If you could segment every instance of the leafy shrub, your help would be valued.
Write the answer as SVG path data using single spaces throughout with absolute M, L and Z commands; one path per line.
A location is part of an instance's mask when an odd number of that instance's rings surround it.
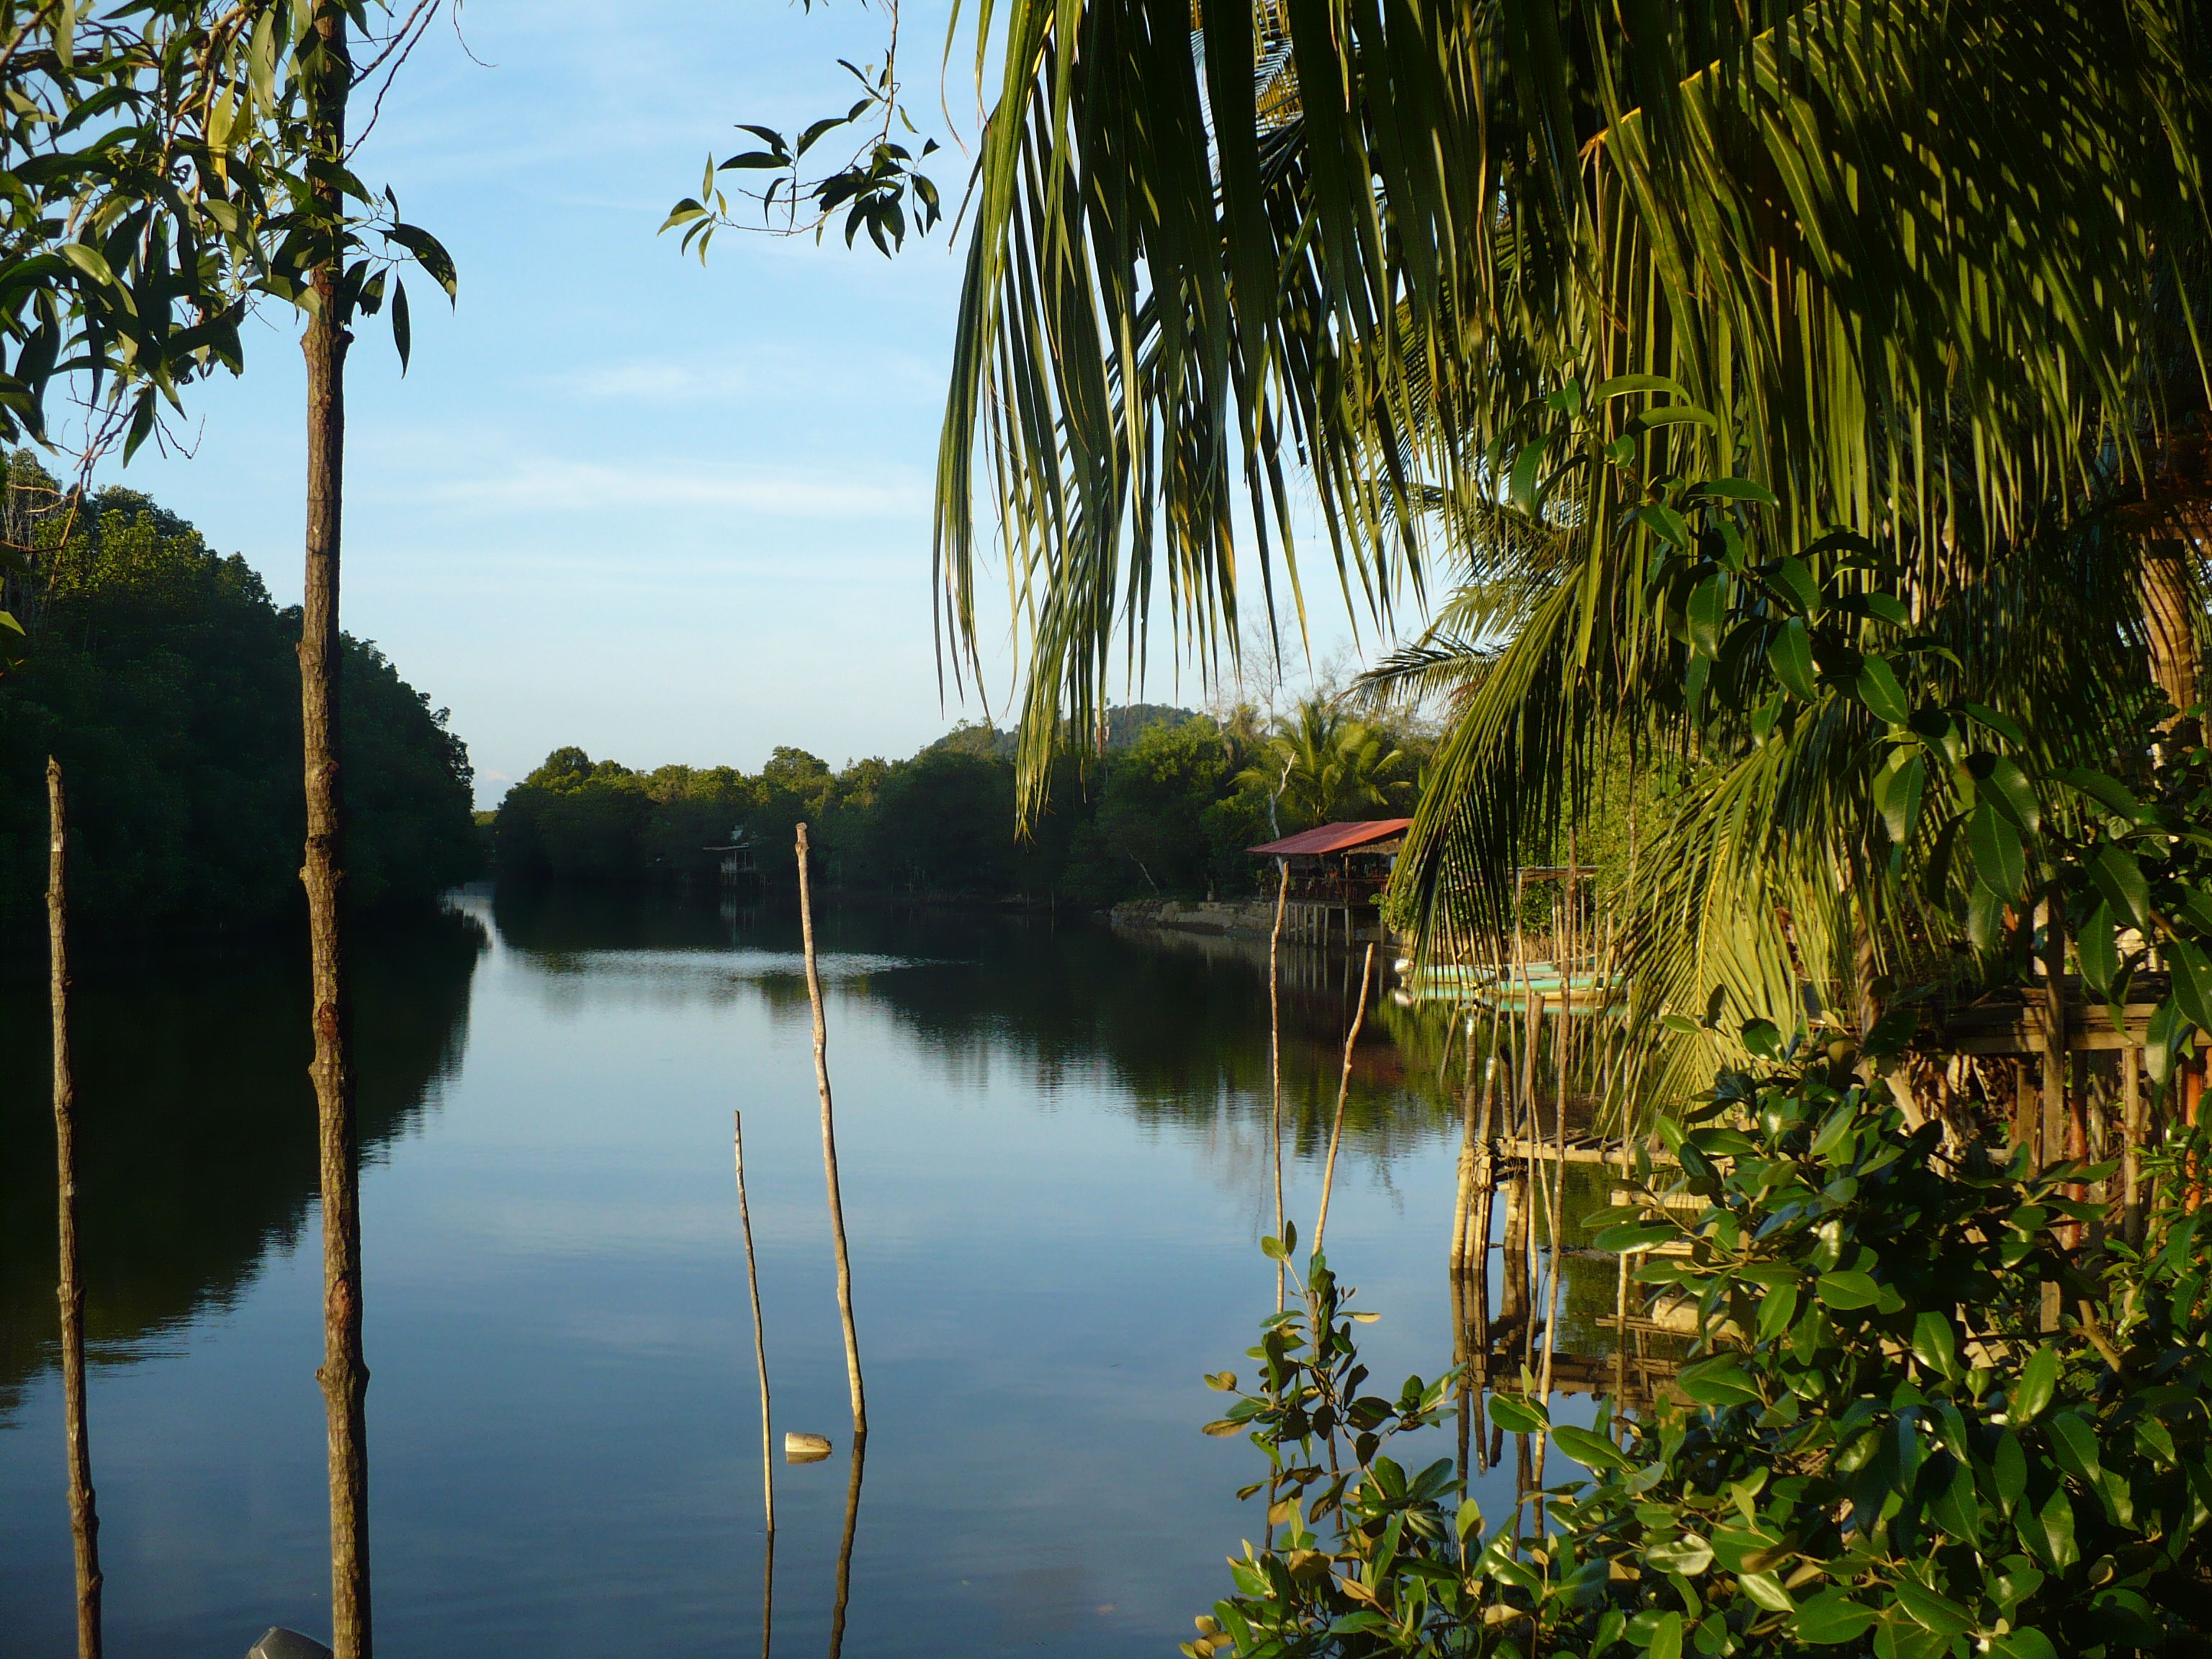
M 1270 1461 L 1270 1543 L 1235 1565 L 1236 1588 L 1184 1650 L 1194 1658 L 1302 1655 L 1845 1656 L 2021 1659 L 2203 1652 L 2212 1636 L 2205 1528 L 2212 1519 L 2212 1321 L 2205 1298 L 2205 1219 L 2166 1159 L 2140 1246 L 2111 1236 L 2087 1254 L 2064 1248 L 2059 1228 L 2102 1224 L 2104 1210 L 2063 1196 L 2067 1183 L 2101 1180 L 2111 1166 L 1999 1164 L 1982 1148 L 1947 1158 L 1934 1125 L 1916 1128 L 1839 1046 L 1785 1054 L 1766 1075 L 1729 1074 L 1670 1143 L 1703 1213 L 1650 1222 L 1634 1209 L 1617 1214 L 1599 1243 L 1625 1251 L 1686 1233 L 1689 1255 L 1654 1259 L 1640 1279 L 1696 1298 L 1705 1334 L 1675 1400 L 1637 1419 L 1601 1410 L 1594 1430 L 1553 1424 L 1536 1401 L 1500 1394 L 1490 1409 L 1501 1426 L 1547 1437 L 1588 1476 L 1552 1486 L 1489 1534 L 1447 1462 L 1411 1474 L 1383 1453 L 1390 1436 L 1434 1420 L 1451 1382 L 1409 1381 L 1395 1401 L 1364 1395 L 1349 1316 L 1325 1261 L 1311 1261 L 1304 1307 L 1267 1322 L 1257 1384 L 1212 1431 L 1249 1430 Z

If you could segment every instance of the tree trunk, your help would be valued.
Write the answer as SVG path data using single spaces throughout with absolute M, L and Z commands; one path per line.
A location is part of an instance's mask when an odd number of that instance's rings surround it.
M 340 567 L 344 431 L 343 365 L 350 339 L 341 290 L 343 205 L 335 184 L 318 182 L 313 190 L 327 244 L 311 277 L 315 302 L 303 340 L 307 371 L 307 481 L 304 620 L 301 647 L 307 837 L 302 875 L 309 908 L 313 1057 L 311 1068 L 318 1109 L 325 1286 L 325 1353 L 319 1375 L 326 1407 L 331 1514 L 332 1648 L 337 1659 L 369 1659 L 372 1653 L 365 1405 L 369 1373 L 363 1359 L 359 1170 L 343 915 L 344 819 L 340 769 Z M 342 154 L 350 70 L 344 12 L 331 6 L 320 10 L 306 72 L 313 106 L 314 149 L 326 158 Z
M 58 1233 L 58 1297 L 70 1499 L 76 1584 L 79 1659 L 99 1659 L 102 1650 L 101 1604 L 103 1580 L 96 1547 L 99 1527 L 90 1466 L 87 1418 L 82 1287 L 80 1281 L 76 1231 L 76 1173 L 74 1091 L 67 1020 L 69 980 L 66 948 L 65 814 L 61 769 L 50 757 L 46 774 L 50 819 L 48 908 L 52 1065 L 52 1103 L 56 1132 Z

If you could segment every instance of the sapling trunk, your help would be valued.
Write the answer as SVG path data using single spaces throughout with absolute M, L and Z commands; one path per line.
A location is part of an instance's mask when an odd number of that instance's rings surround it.
M 102 1650 L 102 1573 L 99 1564 L 96 1500 L 91 1478 L 87 1412 L 83 1322 L 84 1294 L 80 1278 L 76 1230 L 76 1168 L 73 1075 L 69 1042 L 66 882 L 66 815 L 61 768 L 51 757 L 46 769 L 50 822 L 49 882 L 47 894 L 52 1072 L 52 1105 L 56 1133 L 58 1242 L 58 1299 L 70 1503 L 76 1573 L 77 1641 L 80 1659 L 98 1659 Z
M 771 1541 L 775 1529 L 769 1381 L 766 1359 L 761 1297 L 743 1164 L 741 1113 L 733 1113 L 733 1152 L 736 1184 L 752 1314 L 760 1401 L 765 1526 Z
M 811 900 L 810 853 L 807 825 L 798 824 L 796 835 L 805 965 L 812 1015 L 813 1054 L 819 1096 L 826 1182 L 833 1234 L 838 1297 L 845 1344 L 857 1464 L 866 1429 L 864 1389 L 852 1299 L 851 1278 L 835 1138 L 831 1086 L 826 1058 L 826 1027 L 817 957 Z
M 314 208 L 327 244 L 312 273 L 313 303 L 303 340 L 307 374 L 307 468 L 305 581 L 301 659 L 307 835 L 302 878 L 308 902 L 313 1054 L 311 1070 L 317 1101 L 324 1256 L 325 1352 L 319 1375 L 326 1407 L 332 1561 L 332 1647 L 337 1659 L 371 1659 L 366 1407 L 368 1373 L 362 1354 L 362 1255 L 349 1002 L 342 899 L 344 879 L 344 814 L 340 763 L 340 565 L 344 447 L 344 361 L 349 340 L 341 289 L 343 203 L 336 177 L 325 173 L 312 185 Z M 304 67 L 316 153 L 334 161 L 343 154 L 350 64 L 343 8 L 319 7 Z

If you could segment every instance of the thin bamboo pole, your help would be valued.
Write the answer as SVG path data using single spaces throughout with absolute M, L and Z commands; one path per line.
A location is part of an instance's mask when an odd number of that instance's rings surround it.
M 87 1411 L 83 1323 L 84 1292 L 80 1278 L 76 1229 L 76 1117 L 68 1023 L 69 974 L 66 944 L 66 816 L 62 770 L 52 757 L 46 770 L 50 821 L 48 914 L 53 1109 L 57 1155 L 59 1316 L 70 1504 L 75 1561 L 79 1659 L 100 1659 L 103 1636 L 101 1606 L 104 1579 L 99 1563 L 96 1499 L 91 1477 Z
M 733 1152 L 736 1184 L 752 1314 L 760 1401 L 765 1526 L 771 1541 L 775 1529 L 775 1517 L 769 1380 L 766 1358 L 761 1297 L 743 1164 L 741 1113 L 733 1112 Z
M 1271 1137 L 1273 1172 L 1275 1238 L 1281 1241 L 1285 1233 L 1285 1218 L 1282 1152 L 1282 1090 L 1280 1040 L 1279 951 L 1289 884 L 1287 860 L 1279 859 L 1279 878 L 1278 901 L 1269 946 L 1270 1072 L 1272 1100 Z M 1287 1251 L 1277 1259 L 1278 1312 L 1286 1308 Z
M 866 1427 L 864 1387 L 853 1305 L 849 1257 L 844 1222 L 834 1127 L 832 1091 L 826 1057 L 826 1026 L 817 956 L 811 900 L 810 849 L 807 824 L 796 825 L 796 848 L 799 872 L 805 966 L 811 1009 L 813 1051 L 820 1105 L 825 1176 L 836 1257 L 837 1291 L 845 1345 L 857 1462 Z
M 1370 943 L 1366 951 L 1357 1008 L 1346 1041 L 1339 1093 L 1325 1165 L 1324 1182 L 1311 1248 L 1316 1254 L 1321 1252 L 1333 1187 L 1333 1178 L 1348 1099 L 1354 1048 L 1364 1023 L 1376 946 Z

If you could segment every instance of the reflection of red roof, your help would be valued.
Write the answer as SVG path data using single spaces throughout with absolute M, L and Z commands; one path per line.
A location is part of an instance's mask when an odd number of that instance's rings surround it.
M 1356 851 L 1376 842 L 1395 840 L 1403 835 L 1413 821 L 1404 817 L 1382 820 L 1333 823 L 1248 849 L 1253 854 L 1277 856 L 1313 855 Z

